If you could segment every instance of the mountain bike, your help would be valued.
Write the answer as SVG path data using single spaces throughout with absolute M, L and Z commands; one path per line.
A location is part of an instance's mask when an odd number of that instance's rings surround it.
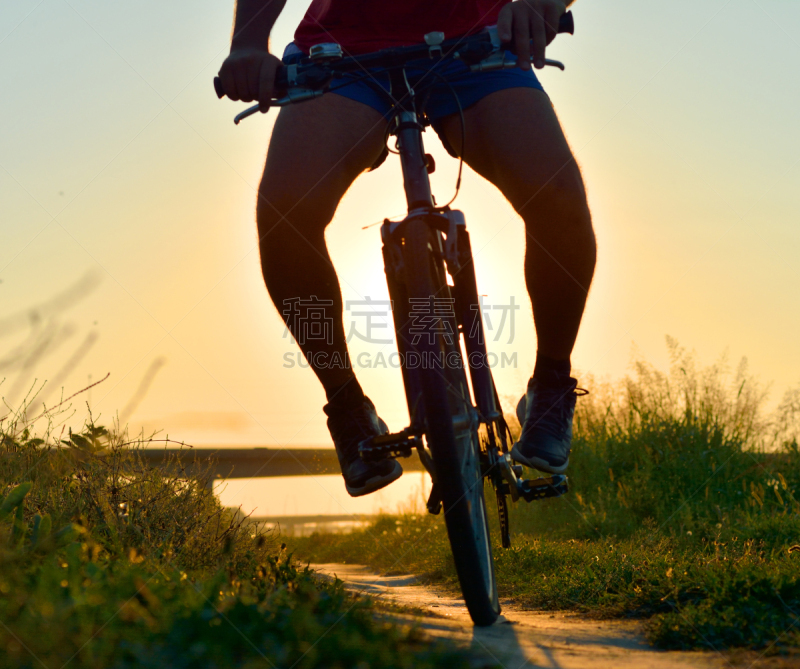
M 442 33 L 427 33 L 422 44 L 349 57 L 334 42 L 315 45 L 307 56 L 277 71 L 276 96 L 271 105 L 278 107 L 313 99 L 357 79 L 368 81 L 374 67 L 390 76 L 390 93 L 376 86 L 393 104 L 387 134 L 395 137 L 402 169 L 408 212 L 402 221 L 385 220 L 381 228 L 384 264 L 410 421 L 407 428 L 361 442 L 360 456 L 367 461 L 410 456 L 415 449 L 433 481 L 426 509 L 433 514 L 443 513 L 464 601 L 476 626 L 492 625 L 500 613 L 484 489 L 484 478 L 492 485 L 496 498 L 502 547 L 510 547 L 509 499 L 531 501 L 562 495 L 568 491 L 568 480 L 563 474 L 529 480 L 523 479 L 523 466 L 513 464 L 509 452 L 511 434 L 503 414 L 488 360 L 470 240 L 463 212 L 435 204 L 428 174 L 433 171 L 433 160 L 423 149 L 422 132 L 429 123 L 424 114 L 425 82 L 410 85 L 405 68 L 430 62 L 431 82 L 444 77 L 435 73 L 435 64 L 446 59 L 459 59 L 474 72 L 516 67 L 516 58 L 501 45 L 496 28 L 488 28 L 481 33 L 447 41 Z M 561 17 L 559 33 L 574 33 L 572 13 L 568 12 Z M 235 124 L 260 110 L 256 104 L 234 117 Z M 214 82 L 218 97 L 225 95 L 218 77 Z M 548 59 L 545 64 L 564 69 L 563 63 Z

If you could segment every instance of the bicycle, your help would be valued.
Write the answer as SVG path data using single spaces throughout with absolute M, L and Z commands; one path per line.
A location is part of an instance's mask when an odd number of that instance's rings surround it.
M 511 434 L 504 418 L 488 361 L 469 235 L 463 212 L 435 204 L 428 175 L 433 171 L 433 160 L 424 150 L 421 133 L 428 123 L 424 115 L 424 91 L 411 88 L 405 70 L 411 61 L 459 59 L 474 72 L 514 67 L 518 64 L 502 47 L 495 27 L 468 37 L 445 40 L 443 33 L 427 33 L 423 44 L 346 58 L 337 43 L 313 45 L 308 56 L 277 71 L 276 89 L 284 94 L 271 102 L 278 107 L 313 99 L 353 80 L 353 76 L 370 77 L 369 68 L 383 68 L 390 76 L 391 93 L 376 87 L 393 102 L 387 135 L 396 136 L 409 212 L 401 222 L 385 220 L 381 228 L 384 262 L 410 420 L 409 426 L 399 432 L 375 437 L 360 444 L 361 457 L 368 461 L 409 456 L 415 449 L 433 481 L 426 509 L 434 515 L 443 512 L 462 593 L 472 620 L 480 627 L 493 624 L 500 613 L 484 491 L 484 478 L 492 484 L 496 496 L 502 547 L 510 547 L 508 499 L 529 501 L 563 495 L 569 490 L 566 476 L 556 475 L 530 480 L 522 479 L 523 467 L 512 463 L 509 452 Z M 435 316 L 426 337 L 419 332 L 413 307 L 427 304 L 436 315 L 436 299 L 454 307 Z M 562 15 L 558 33 L 574 33 L 571 11 Z M 235 124 L 260 110 L 256 104 L 234 117 Z M 220 98 L 224 95 L 219 78 L 214 79 L 215 90 Z M 545 64 L 564 69 L 564 64 L 547 58 Z

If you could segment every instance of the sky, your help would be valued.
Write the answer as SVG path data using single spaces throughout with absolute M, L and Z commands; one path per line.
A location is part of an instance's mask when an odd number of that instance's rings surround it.
M 254 223 L 255 195 L 276 112 L 234 125 L 231 119 L 244 105 L 215 98 L 211 82 L 229 48 L 233 6 L 230 2 L 15 0 L 0 4 L 0 79 L 0 376 L 0 395 L 17 407 L 33 384 L 49 380 L 39 398 L 51 404 L 109 375 L 103 382 L 74 399 L 72 424 L 83 422 L 87 402 L 102 424 L 117 417 L 131 426 L 199 445 L 328 445 L 323 393 L 310 370 L 303 368 L 261 281 Z M 800 381 L 800 284 L 798 200 L 800 180 L 800 4 L 794 0 L 723 0 L 655 2 L 636 0 L 579 0 L 573 5 L 577 34 L 558 38 L 547 54 L 565 62 L 566 72 L 550 69 L 540 75 L 584 173 L 599 246 L 597 271 L 572 363 L 581 376 L 617 378 L 628 373 L 634 352 L 662 369 L 668 362 L 665 336 L 673 336 L 708 365 L 727 351 L 732 364 L 747 356 L 752 373 L 772 385 L 773 400 Z M 517 362 L 494 370 L 501 394 L 510 406 L 522 392 L 533 367 L 536 346 L 522 270 L 524 235 L 521 221 L 494 188 L 467 169 L 456 205 L 466 213 L 481 290 L 489 306 L 520 305 L 513 323 L 500 328 L 501 308 L 491 311 L 490 349 Z M 405 211 L 399 165 L 393 155 L 380 170 L 361 176 L 342 201 L 327 237 L 346 300 L 386 299 L 378 226 L 361 228 Z M 393 430 L 406 426 L 407 416 L 399 369 L 358 368 L 361 383 Z M 441 202 L 452 194 L 457 166 L 430 131 L 424 139 L 437 164 L 432 185 Z M 271 37 L 275 53 L 288 42 L 309 1 L 290 0 Z M 353 340 L 352 355 L 371 362 L 394 346 Z M 365 323 L 353 306 L 345 321 L 363 332 Z

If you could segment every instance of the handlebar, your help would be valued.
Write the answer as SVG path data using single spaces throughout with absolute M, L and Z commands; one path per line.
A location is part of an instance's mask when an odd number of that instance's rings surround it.
M 328 84 L 334 76 L 375 67 L 396 67 L 405 65 L 409 61 L 426 58 L 444 58 L 446 54 L 463 61 L 474 71 L 485 71 L 517 67 L 517 59 L 506 57 L 497 33 L 496 26 L 475 35 L 447 40 L 429 40 L 426 34 L 426 44 L 383 50 L 361 56 L 316 60 L 306 56 L 299 63 L 282 67 L 276 72 L 275 90 L 285 95 L 270 102 L 272 106 L 280 107 L 323 95 Z M 558 33 L 574 34 L 574 20 L 572 12 L 568 10 L 559 20 Z M 254 105 L 236 116 L 234 120 L 236 124 L 259 110 L 259 105 Z M 213 83 L 218 99 L 225 95 L 220 78 L 216 76 Z M 558 61 L 545 58 L 545 65 L 564 69 L 564 65 Z

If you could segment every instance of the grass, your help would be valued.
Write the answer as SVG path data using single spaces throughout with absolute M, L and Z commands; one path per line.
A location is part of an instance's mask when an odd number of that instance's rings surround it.
M 90 424 L 82 433 L 35 438 L 27 431 L 24 413 L 17 412 L 0 421 L 0 647 L 3 666 L 62 668 L 153 667 L 398 667 L 471 666 L 463 652 L 427 641 L 416 629 L 390 624 L 378 615 L 371 600 L 348 595 L 339 582 L 320 582 L 306 569 L 298 569 L 278 537 L 250 525 L 220 504 L 201 481 L 186 478 L 177 459 L 165 469 L 151 470 L 136 455 L 144 443 Z
M 496 544 L 494 550 L 501 596 L 527 608 L 580 610 L 594 616 L 645 618 L 648 639 L 662 649 L 752 648 L 773 651 L 800 646 L 800 449 L 795 438 L 800 407 L 800 393 L 790 391 L 772 416 L 763 411 L 766 394 L 741 365 L 733 372 L 723 363 L 698 369 L 691 355 L 670 341 L 672 368 L 666 375 L 639 361 L 633 375 L 617 386 L 588 382 L 592 394 L 578 402 L 570 474 L 571 493 L 565 497 L 512 508 L 513 548 L 505 550 Z M 349 535 L 319 535 L 291 541 L 298 554 L 315 561 L 367 562 L 379 569 L 413 572 L 455 588 L 457 583 L 442 518 L 408 514 L 381 518 L 372 526 Z

